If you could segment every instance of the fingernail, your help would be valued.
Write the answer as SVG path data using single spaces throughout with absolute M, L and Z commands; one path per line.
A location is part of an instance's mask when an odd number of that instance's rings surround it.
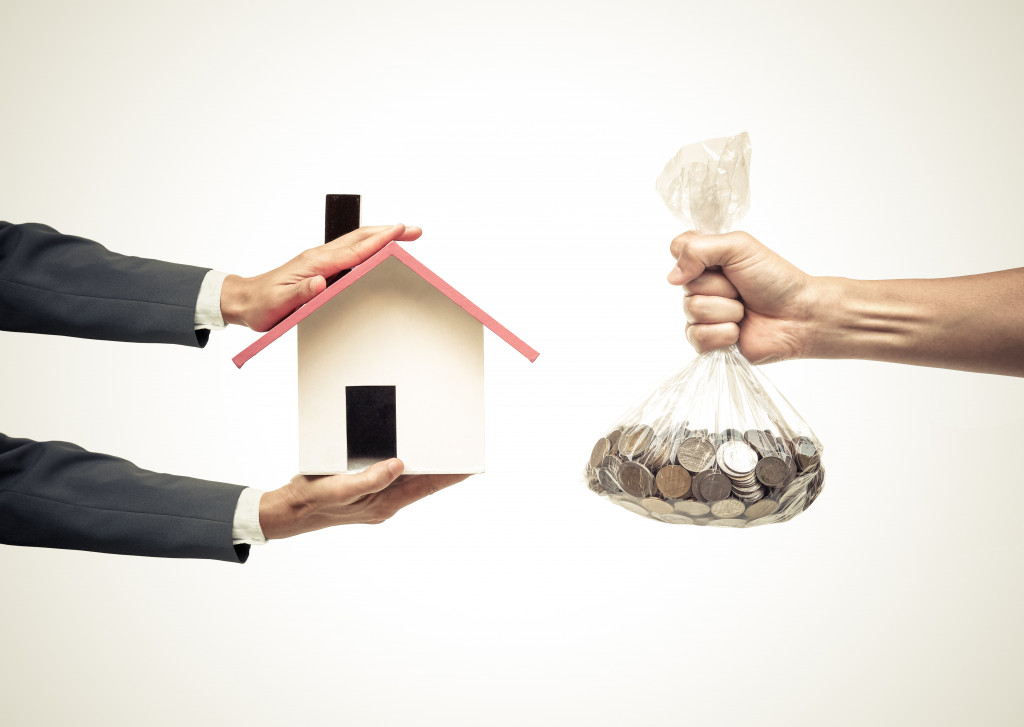
M 684 277 L 681 271 L 678 267 L 673 267 L 669 274 L 668 273 L 667 279 L 670 284 L 682 284 L 684 280 Z

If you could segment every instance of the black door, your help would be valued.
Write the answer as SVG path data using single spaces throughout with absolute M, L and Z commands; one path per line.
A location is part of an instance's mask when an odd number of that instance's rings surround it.
M 346 386 L 347 449 L 349 470 L 366 466 L 373 462 L 397 456 L 396 415 L 396 386 Z

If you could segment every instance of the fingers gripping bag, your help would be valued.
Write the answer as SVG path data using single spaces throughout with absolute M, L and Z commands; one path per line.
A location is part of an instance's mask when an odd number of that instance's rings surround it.
M 747 527 L 786 521 L 809 507 L 823 487 L 822 445 L 803 419 L 769 381 L 734 345 L 702 354 L 615 420 L 603 433 L 594 446 L 583 475 L 590 490 L 632 512 L 663 522 L 727 527 Z M 730 138 L 716 139 L 683 147 L 667 164 L 655 187 L 670 209 L 702 235 L 728 232 L 749 209 L 748 177 L 751 148 L 747 133 Z

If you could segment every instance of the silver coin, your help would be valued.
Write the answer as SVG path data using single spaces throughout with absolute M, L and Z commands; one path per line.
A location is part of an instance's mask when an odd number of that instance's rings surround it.
M 787 521 L 790 517 L 785 517 L 780 514 L 775 514 L 773 515 L 764 517 L 753 520 L 747 521 L 747 527 L 756 527 L 762 525 L 770 524 Z
M 667 513 L 665 514 L 659 514 L 655 515 L 656 518 L 668 523 L 679 524 L 693 524 L 693 519 L 684 515 L 672 513 Z
M 622 461 L 619 457 L 612 455 L 607 455 L 602 461 L 601 466 L 610 469 L 617 474 L 618 470 L 622 463 Z
M 761 490 L 761 486 L 757 483 L 747 484 L 740 484 L 734 483 L 733 488 L 734 492 L 741 494 L 753 494 Z
M 692 473 L 699 472 L 708 468 L 715 459 L 715 448 L 711 442 L 703 438 L 691 436 L 680 443 L 676 454 L 678 463 Z
M 741 498 L 746 497 L 754 497 L 760 494 L 763 494 L 762 488 L 758 487 L 748 488 L 734 488 L 733 493 L 736 496 Z
M 733 439 L 724 443 L 717 451 L 717 460 L 719 465 L 727 474 L 734 473 L 741 477 L 749 476 L 755 469 L 758 459 L 756 451 L 748 444 L 740 439 Z
M 764 456 L 774 449 L 774 439 L 767 431 L 759 430 L 749 430 L 744 433 L 744 438 L 760 455 Z
M 700 494 L 702 499 L 706 501 L 717 501 L 728 498 L 732 491 L 732 483 L 727 476 L 721 473 L 712 472 L 701 480 L 700 485 Z
M 786 489 L 778 498 L 779 505 L 786 505 L 791 502 L 804 499 L 806 498 L 806 486 L 792 487 Z
M 661 499 L 653 497 L 646 497 L 641 500 L 640 504 L 643 508 L 652 513 L 663 514 L 673 513 L 674 511 L 673 505 Z
M 709 521 L 706 525 L 713 527 L 746 527 L 748 523 L 744 520 L 738 519 L 719 519 Z
M 758 488 L 757 490 L 751 493 L 745 493 L 739 496 L 741 500 L 748 505 L 752 504 L 764 498 L 765 494 L 762 488 Z
M 703 502 L 704 500 L 700 492 L 700 486 L 704 479 L 714 473 L 714 470 L 704 470 L 692 475 L 691 484 L 691 496 L 698 501 Z
M 815 476 L 812 474 L 803 474 L 796 478 L 790 483 L 783 488 L 777 499 L 781 502 L 797 497 L 805 496 L 807 492 L 808 486 Z
M 613 470 L 606 467 L 602 467 L 597 472 L 598 483 L 604 492 L 611 494 L 620 492 L 617 478 Z
M 780 500 L 780 511 L 794 514 L 805 509 L 808 500 L 806 493 L 802 493 L 797 497 L 786 500 Z
M 589 462 L 590 466 L 594 468 L 600 467 L 605 457 L 609 455 L 611 448 L 611 441 L 606 438 L 602 438 L 594 445 Z
M 627 461 L 622 463 L 618 471 L 618 483 L 623 491 L 637 498 L 648 497 L 653 493 L 654 477 L 647 468 L 637 462 Z
M 789 468 L 787 462 L 780 457 L 770 455 L 761 459 L 757 464 L 755 468 L 756 477 L 763 484 L 771 488 L 777 488 L 783 485 L 787 479 Z
M 645 425 L 641 424 L 624 433 L 620 438 L 618 444 L 618 451 L 626 457 L 634 458 L 640 456 L 647 449 L 654 439 L 654 433 L 652 429 Z
M 677 512 L 690 517 L 698 517 L 706 515 L 710 512 L 710 507 L 704 503 L 693 501 L 679 501 L 674 504 L 674 508 Z
M 742 502 L 736 499 L 730 498 L 714 502 L 711 506 L 711 512 L 715 517 L 725 519 L 735 518 L 744 512 L 746 507 Z
M 804 436 L 798 436 L 794 442 L 794 451 L 798 467 L 801 472 L 815 469 L 820 461 L 820 445 L 816 442 L 808 437 Z
M 817 498 L 821 493 L 823 489 L 825 474 L 824 468 L 819 465 L 816 470 L 816 473 L 807 486 L 807 501 L 805 508 L 810 506 Z
M 762 499 L 746 507 L 745 516 L 752 521 L 772 515 L 778 510 L 779 506 L 778 502 L 770 499 Z
M 674 443 L 669 439 L 657 438 L 648 446 L 647 449 L 637 460 L 652 470 L 660 468 L 670 464 L 674 453 Z
M 789 468 L 789 471 L 783 486 L 787 486 L 796 479 L 798 471 L 796 460 L 792 456 L 787 454 L 784 458 Z

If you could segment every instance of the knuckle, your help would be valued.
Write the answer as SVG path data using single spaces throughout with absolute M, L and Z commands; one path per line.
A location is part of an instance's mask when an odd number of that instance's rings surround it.
M 718 301 L 714 298 L 704 295 L 698 295 L 687 296 L 684 300 L 684 310 L 692 322 L 702 324 L 720 322 L 723 317 L 718 309 Z
M 684 298 L 683 307 L 684 314 L 689 324 L 698 323 L 697 314 L 694 309 L 692 298 L 688 297 Z
M 709 336 L 709 331 L 706 325 L 700 324 L 694 324 L 687 330 L 692 343 L 699 345 L 706 344 Z
M 739 327 L 737 323 L 729 321 L 718 326 L 719 330 L 719 339 L 718 346 L 727 346 L 737 342 L 739 338 Z
M 691 241 L 694 236 L 693 232 L 688 230 L 675 237 L 670 244 L 670 251 L 677 256 L 681 250 Z
M 704 336 L 706 335 L 703 329 L 705 327 L 698 325 L 688 325 L 686 329 L 686 337 L 691 346 L 699 353 L 703 353 L 705 349 Z
M 352 238 L 349 242 L 353 245 L 364 245 L 372 241 L 374 237 L 387 230 L 378 226 L 364 226 L 359 228 L 352 234 Z
M 677 260 L 683 261 L 690 260 L 700 260 L 701 257 L 700 252 L 703 242 L 695 237 L 690 237 L 682 242 L 678 249 Z
M 706 296 L 700 295 L 693 295 L 685 298 L 684 305 L 688 313 L 697 318 L 706 318 L 709 311 L 709 305 Z
M 745 231 L 735 231 L 730 233 L 734 242 L 740 245 L 745 246 L 758 245 L 759 243 L 752 235 Z
M 691 344 L 700 352 L 730 345 L 738 340 L 739 328 L 737 324 L 732 322 L 725 322 L 721 323 L 701 324 L 691 325 L 687 330 L 687 337 Z
M 302 252 L 298 257 L 299 261 L 305 265 L 309 266 L 315 264 L 320 259 L 320 251 L 317 247 L 312 249 L 308 249 Z

